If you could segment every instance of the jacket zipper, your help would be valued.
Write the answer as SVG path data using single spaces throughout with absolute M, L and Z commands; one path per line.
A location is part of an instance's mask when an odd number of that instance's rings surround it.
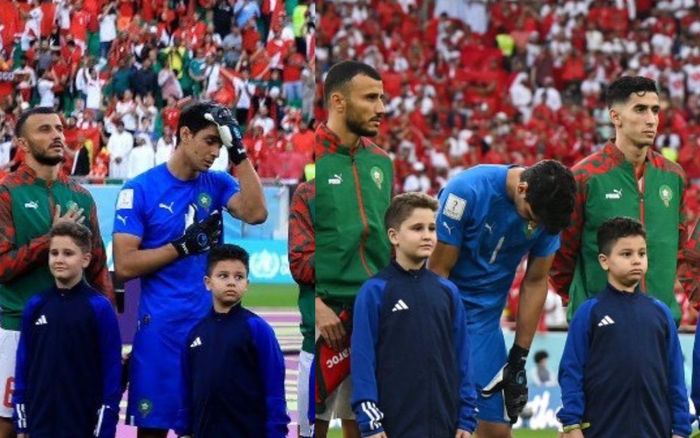
M 354 156 L 351 156 L 353 173 L 355 180 L 355 187 L 358 206 L 363 227 L 360 239 L 360 246 L 359 248 L 360 258 L 367 273 L 370 276 L 374 275 L 367 263 L 365 252 L 365 242 L 369 233 L 369 228 L 368 221 L 362 197 L 359 173 Z
M 633 174 L 635 177 L 635 184 L 638 190 L 639 196 L 640 221 L 646 228 L 645 223 L 645 206 L 644 201 L 646 182 L 646 169 L 641 177 L 641 181 L 636 179 L 636 172 L 633 166 Z M 646 275 L 643 275 L 641 281 L 641 289 L 646 292 Z M 646 164 L 643 165 L 646 166 Z

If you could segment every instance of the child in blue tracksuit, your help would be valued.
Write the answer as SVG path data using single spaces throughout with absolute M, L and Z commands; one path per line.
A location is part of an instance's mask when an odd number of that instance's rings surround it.
M 213 296 L 213 310 L 190 331 L 183 348 L 182 369 L 185 386 L 176 431 L 181 436 L 207 437 L 276 438 L 287 437 L 289 419 L 287 414 L 284 387 L 285 367 L 282 352 L 270 325 L 254 313 L 242 307 L 241 300 L 248 288 L 249 254 L 239 246 L 226 244 L 212 249 L 208 255 L 207 274 L 203 280 Z
M 438 202 L 425 194 L 407 193 L 394 197 L 384 219 L 389 238 L 395 248 L 396 258 L 391 264 L 363 284 L 355 303 L 351 344 L 351 375 L 353 383 L 352 404 L 363 437 L 442 438 L 447 437 L 468 438 L 476 427 L 476 391 L 471 379 L 466 319 L 462 303 L 455 285 L 426 269 L 426 262 L 437 242 L 435 220 Z
M 608 274 L 608 285 L 602 292 L 585 302 L 575 314 L 571 324 L 559 370 L 563 406 L 556 415 L 563 426 L 565 438 L 593 437 L 597 438 L 630 437 L 641 438 L 688 437 L 691 431 L 687 389 L 685 385 L 683 360 L 675 324 L 669 309 L 664 304 L 639 290 L 648 267 L 646 234 L 641 223 L 633 219 L 617 217 L 607 221 L 600 226 L 597 236 L 600 265 Z
M 83 278 L 83 270 L 89 265 L 91 257 L 91 232 L 86 226 L 71 222 L 59 222 L 50 231 L 49 268 L 55 279 L 55 286 L 33 297 L 24 310 L 16 363 L 15 386 L 13 397 L 15 427 L 18 434 L 35 438 L 62 438 L 85 437 L 115 438 L 119 410 L 121 370 L 121 341 L 116 315 L 108 299 L 89 285 Z

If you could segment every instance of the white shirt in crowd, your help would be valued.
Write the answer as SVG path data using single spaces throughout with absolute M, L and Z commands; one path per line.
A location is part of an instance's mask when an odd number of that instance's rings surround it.
M 132 134 L 125 130 L 121 134 L 116 129 L 110 137 L 107 144 L 107 149 L 110 155 L 110 165 L 109 174 L 110 178 L 119 178 L 124 179 L 128 177 L 128 161 L 129 155 L 133 148 L 134 140 Z
M 156 143 L 155 158 L 155 164 L 156 166 L 167 162 L 171 156 L 173 152 L 175 143 L 175 138 L 176 137 L 172 136 L 171 140 L 167 143 L 165 137 L 161 137 Z
M 54 105 L 55 96 L 53 92 L 54 82 L 47 79 L 42 78 L 38 80 L 37 88 L 40 98 L 40 102 L 37 106 L 44 107 L 53 107 Z
M 128 161 L 127 178 L 133 178 L 146 171 L 154 167 L 155 163 L 155 153 L 152 145 L 149 139 L 142 135 L 140 136 L 146 140 L 142 145 L 134 147 L 129 154 Z
M 251 101 L 251 97 L 255 92 L 255 85 L 248 80 L 243 80 L 237 77 L 234 80 L 234 84 L 236 96 L 238 100 L 236 108 L 241 109 L 246 109 L 250 108 Z
M 110 42 L 117 38 L 117 30 L 116 26 L 117 18 L 116 14 L 105 14 L 100 21 L 99 32 L 100 42 Z
M 125 101 L 118 101 L 116 105 L 116 113 L 121 119 L 124 124 L 124 128 L 130 131 L 134 131 L 137 129 L 136 110 L 136 104 L 133 99 L 127 102 Z

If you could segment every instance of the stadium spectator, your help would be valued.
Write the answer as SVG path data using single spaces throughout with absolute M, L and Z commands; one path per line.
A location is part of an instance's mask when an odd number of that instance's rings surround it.
M 48 233 L 51 226 L 61 222 L 86 222 L 94 238 L 92 246 L 90 263 L 86 270 L 86 280 L 113 301 L 114 296 L 111 280 L 106 265 L 106 256 L 98 224 L 95 204 L 89 192 L 59 172 L 65 149 L 63 126 L 58 115 L 51 108 L 36 108 L 22 113 L 15 126 L 15 143 L 26 153 L 25 158 L 16 171 L 4 177 L 0 183 L 0 285 L 0 306 L 3 310 L 0 320 L 0 335 L 4 353 L 0 362 L 0 387 L 6 391 L 12 387 L 10 383 L 15 373 L 15 353 L 18 346 L 21 315 L 28 300 L 36 293 L 50 286 L 53 280 L 45 263 L 48 254 L 49 238 Z M 12 412 L 3 405 L 0 409 L 0 438 L 13 436 L 11 421 Z M 36 198 L 33 194 L 39 186 L 44 192 L 49 181 L 54 206 L 48 205 L 48 198 Z M 2 400 L 10 400 L 10 394 L 2 393 Z
M 315 330 L 315 311 L 314 307 L 315 293 L 315 237 L 314 232 L 315 180 L 311 179 L 298 185 L 292 196 L 290 206 L 288 244 L 288 255 L 290 271 L 299 288 L 298 304 L 301 317 L 300 330 L 303 337 L 301 351 L 299 356 L 297 396 L 298 412 L 303 413 L 314 407 L 313 395 L 316 391 L 309 391 L 307 383 L 311 379 L 314 350 Z M 301 415 L 299 419 L 299 438 L 311 438 L 313 434 L 312 424 L 308 417 Z M 315 381 L 311 380 L 311 385 L 315 385 Z
M 536 386 L 542 386 L 547 387 L 556 386 L 557 384 L 556 376 L 550 371 L 547 365 L 549 354 L 544 350 L 535 351 L 534 357 L 535 367 L 532 368 L 529 374 L 529 379 Z
M 347 315 L 363 282 L 389 262 L 390 246 L 383 228 L 383 215 L 389 204 L 393 185 L 393 171 L 390 158 L 367 138 L 378 134 L 384 110 L 381 76 L 371 67 L 355 61 L 345 61 L 335 65 L 327 74 L 324 85 L 324 100 L 329 113 L 327 122 L 316 129 L 315 157 L 317 162 L 316 177 L 317 184 L 315 211 L 316 217 L 336 219 L 315 221 L 316 255 L 316 282 L 315 321 L 320 337 L 316 345 L 316 355 L 322 365 L 324 355 L 333 355 L 347 350 L 350 338 L 339 315 Z M 319 438 L 326 438 L 329 421 L 334 417 L 341 419 L 345 438 L 360 437 L 350 403 L 351 381 L 348 375 L 341 375 L 336 388 L 325 386 L 334 370 L 323 367 L 317 375 L 317 388 L 323 388 L 328 396 L 325 400 L 317 400 L 315 432 Z M 363 190 L 359 200 L 355 188 L 371 186 L 372 190 Z M 355 171 L 361 180 L 355 182 L 351 176 Z M 347 211 L 360 212 L 360 215 L 348 215 Z M 341 193 L 334 189 L 346 187 Z
M 351 370 L 353 382 L 352 403 L 362 435 L 384 437 L 433 436 L 470 438 L 476 427 L 476 394 L 473 381 L 474 366 L 470 362 L 465 311 L 456 286 L 427 269 L 426 263 L 437 242 L 435 217 L 439 202 L 425 194 L 407 193 L 394 197 L 387 211 L 385 227 L 395 252 L 395 259 L 363 284 L 358 294 L 353 311 Z M 417 306 L 430 322 L 423 324 L 418 323 L 423 317 L 409 311 Z M 404 318 L 394 318 L 396 312 L 407 312 Z M 400 356 L 413 358 L 408 361 L 395 360 Z M 416 342 L 417 337 L 425 337 L 429 342 Z M 421 415 L 430 410 L 432 415 Z
M 206 255 L 211 245 L 218 243 L 221 230 L 221 209 L 226 208 L 230 214 L 247 223 L 262 223 L 267 215 L 261 184 L 235 131 L 240 129 L 229 111 L 211 103 L 195 103 L 184 109 L 178 121 L 177 144 L 169 161 L 142 174 L 124 185 L 117 200 L 113 234 L 115 274 L 124 279 L 141 277 L 140 328 L 136 333 L 130 371 L 128 418 L 131 425 L 137 426 L 141 437 L 165 437 L 168 429 L 175 428 L 182 385 L 180 346 L 195 323 L 203 318 L 211 307 L 211 299 L 200 281 L 206 272 Z M 228 148 L 240 183 L 227 174 L 208 170 L 218 155 L 222 144 Z M 234 143 L 224 142 L 224 138 L 232 138 Z
M 110 160 L 109 165 L 109 177 L 117 179 L 125 179 L 128 175 L 128 165 L 129 155 L 133 149 L 134 141 L 133 135 L 125 129 L 123 121 L 118 120 L 114 123 L 116 131 L 111 134 L 106 145 Z
M 527 402 L 527 383 L 524 366 L 540 317 L 547 292 L 547 278 L 554 255 L 559 245 L 559 232 L 568 225 L 574 204 L 575 182 L 572 173 L 560 163 L 553 160 L 544 160 L 528 168 L 504 166 L 479 166 L 466 170 L 452 178 L 440 195 L 440 210 L 436 221 L 438 225 L 438 243 L 429 263 L 430 269 L 455 283 L 460 291 L 470 325 L 467 332 L 470 337 L 471 359 L 481 364 L 474 376 L 477 392 L 478 420 L 477 437 L 509 437 L 510 430 Z M 499 324 L 501 314 L 519 263 L 526 254 L 529 261 L 521 286 L 514 343 L 507 356 L 505 342 Z
M 601 268 L 607 273 L 607 283 L 601 291 L 583 303 L 573 317 L 559 368 L 559 382 L 562 392 L 562 407 L 556 414 L 562 425 L 565 438 L 577 438 L 604 435 L 650 437 L 671 436 L 675 438 L 688 437 L 691 432 L 687 390 L 684 375 L 683 358 L 675 322 L 668 307 L 652 297 L 654 291 L 644 294 L 640 287 L 648 266 L 646 233 L 642 224 L 635 219 L 616 217 L 604 221 L 597 231 L 597 244 Z M 635 393 L 642 388 L 642 393 L 637 393 L 637 405 L 631 406 L 627 399 L 618 397 L 622 393 Z M 630 336 L 635 337 L 634 348 L 630 348 Z M 610 379 L 620 384 L 610 386 Z M 640 410 L 648 413 L 639 417 Z
M 609 116 L 615 127 L 615 137 L 599 151 L 587 157 L 573 167 L 577 183 L 576 203 L 571 225 L 562 234 L 562 246 L 557 253 L 550 276 L 552 285 L 568 306 L 569 321 L 583 302 L 605 286 L 606 276 L 598 261 L 598 254 L 595 249 L 596 225 L 615 215 L 624 215 L 642 220 L 649 236 L 648 250 L 650 258 L 654 262 L 640 287 L 668 305 L 676 322 L 682 317 L 673 290 L 679 287 L 676 272 L 684 262 L 682 248 L 687 236 L 687 226 L 683 219 L 686 178 L 683 169 L 652 149 L 659 122 L 660 103 L 656 83 L 648 78 L 624 76 L 609 85 L 606 95 Z
M 54 283 L 28 301 L 22 317 L 22 325 L 17 354 L 16 375 L 12 400 L 15 412 L 15 428 L 19 436 L 59 436 L 69 433 L 79 436 L 92 436 L 102 438 L 114 438 L 119 415 L 122 346 L 117 318 L 110 302 L 83 279 L 85 270 L 91 263 L 92 234 L 88 228 L 76 222 L 58 222 L 50 230 L 48 266 Z
M 249 255 L 244 249 L 235 245 L 225 244 L 212 248 L 207 257 L 207 267 L 203 280 L 211 294 L 212 305 L 208 314 L 195 324 L 183 341 L 181 371 L 184 377 L 184 395 L 176 429 L 179 436 L 224 437 L 264 436 L 270 438 L 287 438 L 289 418 L 285 398 L 285 368 L 283 355 L 272 328 L 263 318 L 243 307 L 241 300 L 248 291 Z
M 134 136 L 134 146 L 128 155 L 127 162 L 126 178 L 129 179 L 133 178 L 154 167 L 155 163 L 155 154 L 153 146 L 148 135 L 142 133 Z

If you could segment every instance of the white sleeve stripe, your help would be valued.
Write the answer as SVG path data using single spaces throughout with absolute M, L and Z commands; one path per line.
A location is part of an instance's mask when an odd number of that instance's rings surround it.
M 25 409 L 25 405 L 23 404 L 17 404 L 16 411 L 17 409 L 18 421 L 18 427 L 23 429 L 27 427 L 27 423 Z
M 98 411 L 98 419 L 96 427 L 94 431 L 94 435 L 95 437 L 99 436 L 100 430 L 101 428 L 104 415 L 104 412 L 107 406 L 103 405 L 102 406 Z
M 360 405 L 363 411 L 370 419 L 370 429 L 375 430 L 381 427 L 381 420 L 383 419 L 383 415 L 376 406 L 373 402 L 364 402 Z

